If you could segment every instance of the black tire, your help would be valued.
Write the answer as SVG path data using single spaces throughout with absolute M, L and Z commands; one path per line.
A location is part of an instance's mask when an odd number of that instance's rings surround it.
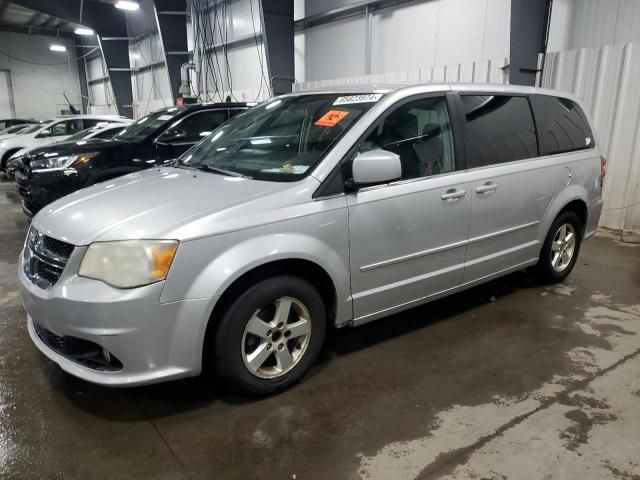
M 326 311 L 322 298 L 316 289 L 308 282 L 298 277 L 286 276 L 276 276 L 259 281 L 237 297 L 224 312 L 213 341 L 212 358 L 216 370 L 224 382 L 231 388 L 242 393 L 254 395 L 267 395 L 289 387 L 301 379 L 314 363 L 322 349 L 326 328 Z M 293 350 L 292 357 L 301 350 L 298 359 L 291 369 L 274 377 L 262 378 L 257 373 L 253 373 L 245 363 L 245 353 L 254 351 L 247 342 L 266 342 L 270 345 L 276 345 L 264 364 L 277 363 L 275 352 L 279 346 L 274 333 L 266 340 L 248 335 L 245 339 L 245 330 L 255 312 L 259 310 L 269 319 L 269 309 L 273 308 L 275 313 L 277 300 L 284 297 L 291 298 L 303 305 L 308 312 L 311 329 L 304 348 L 296 339 L 286 339 L 283 335 L 278 337 L 280 342 L 285 342 L 284 347 L 288 351 Z M 290 319 L 295 319 L 295 306 L 292 306 Z M 288 347 L 286 342 L 292 342 L 296 345 Z M 278 369 L 280 364 L 275 366 L 266 368 Z
M 546 237 L 541 250 L 540 258 L 537 264 L 533 267 L 532 272 L 540 282 L 551 284 L 562 282 L 571 272 L 575 265 L 579 254 L 584 228 L 578 216 L 573 211 L 566 211 L 557 216 L 552 224 Z M 575 236 L 575 244 L 571 259 L 560 272 L 553 265 L 554 252 L 552 248 L 554 241 L 560 229 L 563 225 L 570 225 L 573 229 Z

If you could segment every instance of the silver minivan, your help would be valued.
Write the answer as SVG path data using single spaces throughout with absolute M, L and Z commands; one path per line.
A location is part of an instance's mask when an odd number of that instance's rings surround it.
M 42 352 L 70 374 L 102 385 L 131 386 L 197 375 L 211 366 L 231 387 L 254 394 L 266 394 L 287 387 L 301 378 L 317 359 L 328 327 L 356 326 L 410 308 L 527 267 L 544 282 L 560 282 L 573 270 L 582 241 L 595 233 L 601 211 L 605 166 L 587 118 L 575 97 L 551 91 L 512 86 L 431 84 L 407 86 L 352 86 L 347 89 L 304 92 L 276 97 L 233 118 L 183 155 L 173 166 L 135 173 L 79 191 L 48 206 L 33 219 L 20 260 L 19 275 L 31 339 Z

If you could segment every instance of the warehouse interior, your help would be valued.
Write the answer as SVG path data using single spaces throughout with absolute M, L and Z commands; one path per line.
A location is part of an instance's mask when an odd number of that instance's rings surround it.
M 640 88 L 640 2 L 633 0 L 197 0 L 0 0 L 0 349 L 0 479 L 439 479 L 640 478 Z M 545 249 L 552 220 L 524 220 L 528 208 L 547 194 L 581 182 L 597 187 L 598 217 L 560 283 L 542 283 L 532 273 L 536 262 L 502 270 L 449 295 L 426 295 L 414 304 L 398 294 L 403 308 L 384 308 L 384 288 L 371 283 L 356 293 L 357 282 L 370 270 L 383 271 L 387 263 L 434 257 L 459 245 L 417 247 L 409 254 L 394 247 L 353 268 L 378 236 L 399 245 L 424 232 L 436 238 L 449 221 L 424 217 L 426 227 L 397 203 L 384 212 L 399 219 L 393 225 L 375 212 L 364 219 L 377 227 L 355 237 L 357 195 L 375 195 L 388 183 L 358 182 L 330 171 L 297 177 L 299 165 L 289 162 L 278 168 L 291 180 L 271 181 L 278 169 L 262 169 L 263 177 L 218 169 L 219 188 L 215 197 L 202 196 L 204 187 L 172 186 L 205 173 L 179 171 L 177 165 L 232 149 L 230 134 L 244 140 L 260 110 L 274 112 L 289 100 L 328 94 L 338 95 L 327 114 L 343 111 L 343 117 L 316 119 L 315 129 L 354 121 L 317 160 L 326 163 L 387 98 L 412 85 L 444 85 L 443 89 L 486 95 L 541 93 L 575 99 L 592 129 L 593 171 L 556 167 L 551 182 L 540 187 L 538 166 L 511 193 L 511 213 L 526 227 L 546 226 L 541 238 L 529 243 Z M 95 380 L 120 362 L 100 344 L 101 366 L 64 365 L 38 345 L 34 314 L 60 316 L 65 299 L 80 295 L 68 322 L 78 322 L 78 311 L 96 312 L 85 328 L 103 340 L 141 328 L 135 324 L 108 332 L 108 309 L 159 283 L 116 284 L 98 277 L 68 272 L 96 244 L 121 241 L 176 242 L 161 279 L 193 297 L 167 297 L 166 305 L 202 301 L 201 283 L 188 284 L 188 270 L 211 260 L 212 277 L 226 286 L 206 314 L 223 326 L 241 299 L 263 284 L 232 279 L 231 269 L 244 257 L 259 271 L 257 250 L 278 260 L 283 249 L 323 248 L 326 237 L 345 245 L 352 272 L 335 281 L 334 291 L 321 282 L 334 276 L 314 267 L 297 277 L 316 286 L 327 309 L 337 328 L 329 328 L 305 376 L 265 395 L 245 395 L 228 383 L 228 370 L 169 376 L 166 382 L 129 380 Z M 25 257 L 39 233 L 73 249 L 52 285 L 62 293 L 39 306 L 25 285 Z M 88 181 L 53 195 L 49 185 L 43 203 L 30 203 L 35 174 L 51 167 L 66 186 L 83 175 L 80 164 L 88 168 Z M 313 175 L 322 188 L 338 177 L 342 195 L 312 196 L 303 208 L 290 203 L 305 195 Z M 451 114 L 451 151 L 469 160 L 473 151 L 460 135 L 463 115 Z M 153 370 L 155 360 L 145 340 L 159 344 L 158 325 L 129 345 Z M 213 345 L 193 347 L 201 356 L 224 343 L 205 325 L 198 334 Z M 217 262 L 209 259 L 219 244 L 230 250 L 244 242 L 254 246 Z M 185 247 L 206 237 L 221 240 L 197 247 L 203 257 L 184 263 Z M 296 237 L 273 208 L 289 221 L 302 218 L 309 235 Z M 200 219 L 195 209 L 217 202 L 227 210 Z M 215 122 L 194 126 L 195 135 L 180 127 L 194 114 Z M 158 120 L 166 130 L 135 138 L 142 127 Z M 153 188 L 152 170 L 169 179 L 161 192 Z M 278 141 L 264 136 L 250 140 L 256 151 Z M 465 248 L 518 228 L 463 241 Z M 169 328 L 182 341 L 190 319 Z M 116 311 L 119 318 L 144 310 L 137 305 Z M 293 301 L 301 306 L 300 318 L 315 316 L 315 309 Z M 532 106 L 534 139 L 542 126 Z M 238 225 L 250 217 L 261 233 Z M 264 232 L 291 240 L 273 244 Z M 246 214 L 233 188 L 243 189 Z M 176 236 L 158 236 L 170 223 Z M 278 268 L 293 268 L 293 260 L 283 260 Z M 102 292 L 102 306 L 96 308 L 95 292 Z M 388 285 L 401 285 L 388 271 Z M 507 218 L 494 210 L 487 218 Z M 325 207 L 323 222 L 313 219 Z M 542 157 L 540 139 L 532 141 Z M 357 301 L 383 306 L 369 309 Z M 129 238 L 116 238 L 127 227 Z

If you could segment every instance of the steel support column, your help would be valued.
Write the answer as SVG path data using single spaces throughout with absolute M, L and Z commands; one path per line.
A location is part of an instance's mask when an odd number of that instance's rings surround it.
M 181 80 L 180 73 L 181 65 L 189 61 L 188 47 L 187 42 L 187 30 L 186 17 L 187 9 L 186 0 L 155 0 L 155 13 L 158 32 L 159 32 L 167 67 L 172 95 L 173 100 L 178 96 Z
M 538 53 L 546 53 L 546 42 L 548 35 L 548 29 L 552 0 L 511 0 L 510 60 L 509 71 L 509 80 L 511 84 L 535 85 L 538 68 Z
M 294 57 L 294 5 L 293 0 L 258 0 L 261 2 L 263 39 L 270 81 L 273 93 L 277 95 L 291 92 L 295 80 Z

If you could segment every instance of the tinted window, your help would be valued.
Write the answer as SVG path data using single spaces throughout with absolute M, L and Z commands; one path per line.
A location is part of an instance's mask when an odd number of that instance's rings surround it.
M 159 137 L 158 141 L 162 142 L 189 143 L 195 143 L 201 140 L 222 124 L 226 118 L 226 110 L 211 110 L 209 111 L 197 112 L 185 118 L 176 125 L 172 125 L 168 130 Z
M 79 131 L 79 120 L 69 120 L 67 121 L 59 122 L 50 127 L 51 136 L 58 136 L 71 135 Z
M 594 141 L 592 132 L 584 114 L 576 104 L 570 100 L 546 95 L 532 95 L 531 100 L 538 130 L 541 155 L 556 154 L 594 147 Z
M 394 152 L 400 156 L 402 168 L 402 178 L 406 179 L 441 174 L 455 170 L 455 162 L 452 132 L 446 102 L 444 97 L 418 99 L 408 102 L 392 110 L 374 129 L 359 147 L 359 152 L 377 149 L 381 149 Z
M 466 146 L 467 162 L 470 168 L 502 163 L 534 157 L 538 156 L 535 129 L 531 112 L 527 98 L 523 97 L 500 95 L 461 95 L 466 124 Z
M 103 131 L 93 136 L 92 138 L 101 139 L 111 139 L 116 135 L 121 132 L 124 127 L 119 129 L 117 128 L 110 128 Z
M 183 111 L 186 107 L 171 107 L 157 111 L 146 116 L 127 126 L 122 132 L 117 135 L 117 139 L 129 142 L 137 142 L 142 141 L 151 135 L 156 133 L 159 129 L 172 124 L 170 122 L 175 121 L 175 117 Z

